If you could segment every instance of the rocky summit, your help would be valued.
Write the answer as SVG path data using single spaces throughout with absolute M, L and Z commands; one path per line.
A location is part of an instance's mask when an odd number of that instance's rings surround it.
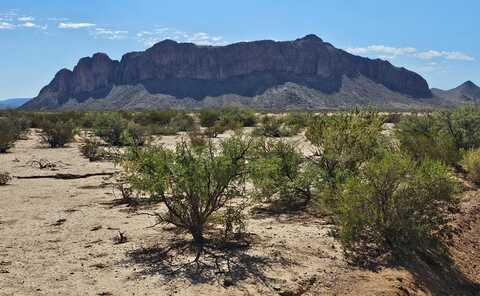
M 153 108 L 192 108 L 236 106 L 240 105 L 261 108 L 286 109 L 317 109 L 372 105 L 388 108 L 410 108 L 439 104 L 441 100 L 433 95 L 425 79 L 418 74 L 403 68 L 396 67 L 387 61 L 356 56 L 335 47 L 312 34 L 293 41 L 274 41 L 268 40 L 236 43 L 224 46 L 200 46 L 190 43 L 180 43 L 170 40 L 165 40 L 142 52 L 133 52 L 125 54 L 120 61 L 113 60 L 103 53 L 98 53 L 80 60 L 73 70 L 61 69 L 50 83 L 41 90 L 38 96 L 21 107 L 27 110 L 78 109 L 130 109 Z

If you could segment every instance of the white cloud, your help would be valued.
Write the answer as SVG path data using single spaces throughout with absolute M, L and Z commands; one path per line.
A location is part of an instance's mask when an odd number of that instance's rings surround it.
M 476 60 L 475 59 L 475 58 L 467 54 L 461 52 L 455 51 L 452 52 L 444 51 L 429 50 L 429 51 L 420 52 L 416 54 L 416 58 L 417 57 L 421 59 L 430 60 L 436 58 L 444 58 L 450 60 L 472 61 Z
M 62 22 L 58 24 L 58 28 L 63 29 L 77 29 L 88 28 L 96 26 L 96 24 L 90 23 L 68 23 Z
M 162 27 L 154 30 L 148 31 L 141 31 L 136 34 L 137 39 L 141 42 L 146 46 L 149 47 L 160 41 L 167 39 L 171 39 L 180 42 L 187 42 L 194 43 L 198 45 L 224 45 L 228 43 L 220 36 L 213 36 L 208 33 L 204 32 L 196 32 L 192 33 L 183 31 L 173 28 L 166 27 Z
M 35 20 L 35 18 L 30 16 L 25 16 L 17 18 L 18 21 L 23 22 L 31 22 Z
M 441 51 L 435 50 L 419 51 L 413 47 L 393 47 L 382 45 L 370 45 L 372 46 L 363 47 L 347 48 L 346 51 L 356 55 L 371 55 L 385 59 L 393 59 L 400 56 L 404 56 L 416 58 L 424 60 L 440 59 L 453 60 L 470 61 L 474 61 L 475 58 L 465 53 L 457 51 Z
M 92 35 L 96 38 L 103 38 L 111 40 L 115 40 L 124 39 L 128 37 L 128 31 L 124 30 L 114 30 L 103 28 L 95 28 L 95 30 L 91 32 L 91 36 Z
M 8 22 L 0 21 L 0 30 L 8 29 L 12 29 L 15 28 L 15 25 L 11 23 Z
M 371 45 L 366 47 L 349 48 L 345 49 L 352 54 L 361 55 L 366 55 L 370 54 L 379 55 L 380 57 L 384 57 L 395 58 L 395 57 L 415 53 L 418 49 L 411 47 L 393 47 L 382 45 Z
M 44 30 L 45 30 L 49 27 L 46 25 L 40 25 L 30 22 L 27 22 L 23 23 L 19 25 L 20 27 L 29 28 L 36 28 Z

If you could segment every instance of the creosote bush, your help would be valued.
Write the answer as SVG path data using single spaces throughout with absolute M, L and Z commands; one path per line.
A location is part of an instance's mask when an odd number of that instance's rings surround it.
M 129 145 L 141 146 L 145 145 L 149 138 L 148 133 L 149 133 L 146 127 L 143 126 L 135 123 L 131 121 L 131 122 L 128 123 L 126 127 L 123 131 L 121 135 L 120 140 L 121 144 L 128 146 Z
M 315 177 L 315 171 L 309 162 L 306 161 L 302 153 L 298 151 L 295 145 L 286 141 L 277 141 L 270 139 L 259 138 L 255 143 L 252 152 L 252 159 L 249 164 L 250 170 L 250 177 L 254 186 L 255 196 L 261 200 L 271 201 L 277 198 L 281 204 L 291 209 L 309 204 L 313 196 L 312 189 L 312 184 Z
M 331 116 L 318 116 L 312 119 L 306 132 L 307 139 L 311 142 L 314 147 L 314 154 L 312 160 L 318 170 L 317 174 L 316 186 L 319 190 L 320 195 L 318 199 L 319 203 L 334 203 L 338 195 L 337 191 L 338 185 L 343 183 L 350 176 L 356 174 L 360 166 L 383 150 L 387 142 L 385 138 L 382 134 L 382 121 L 377 112 L 371 111 L 355 111 L 353 112 L 336 114 Z
M 298 133 L 300 129 L 297 125 L 288 125 L 284 123 L 282 119 L 271 116 L 264 116 L 261 120 L 260 126 L 255 129 L 254 134 L 267 137 L 289 137 L 294 135 Z
M 354 250 L 365 248 L 377 248 L 391 250 L 395 252 L 404 252 L 427 249 L 448 236 L 451 230 L 449 222 L 458 205 L 458 201 L 454 196 L 456 185 L 447 168 L 438 161 L 427 160 L 417 163 L 398 153 L 386 152 L 380 159 L 374 158 L 363 164 L 357 174 L 351 176 L 341 185 L 337 207 L 340 238 L 347 248 Z
M 11 118 L 7 117 L 0 117 L 0 153 L 6 153 L 9 149 L 13 147 L 15 141 L 18 140 L 21 134 L 21 131 L 16 124 L 16 121 Z
M 467 173 L 469 179 L 473 182 L 477 184 L 480 184 L 480 149 L 473 149 L 475 150 L 470 150 L 465 153 L 461 162 L 461 164 L 464 169 Z
M 128 121 L 122 117 L 119 113 L 108 112 L 97 114 L 95 120 L 93 124 L 93 129 L 96 135 L 112 146 L 122 146 L 122 135 L 128 124 Z
M 410 154 L 413 158 L 418 160 L 427 158 L 439 160 L 448 165 L 456 165 L 461 159 L 462 151 L 471 149 L 480 148 L 480 108 L 473 106 L 464 106 L 451 111 L 438 111 L 431 114 L 412 116 L 405 116 L 399 123 L 395 133 L 402 150 Z
M 73 121 L 65 121 L 67 122 L 59 121 L 45 121 L 42 125 L 42 131 L 41 136 L 43 142 L 48 144 L 52 148 L 59 148 L 64 147 L 64 145 L 72 141 L 75 135 L 76 129 Z
M 102 143 L 99 141 L 95 139 L 86 139 L 84 143 L 79 147 L 79 149 L 82 155 L 88 159 L 93 162 L 94 161 L 106 160 L 111 158 L 110 154 L 102 147 Z
M 199 248 L 199 254 L 205 242 L 205 227 L 211 220 L 212 215 L 228 205 L 231 200 L 243 196 L 246 170 L 246 157 L 252 141 L 240 134 L 215 145 L 210 141 L 207 145 L 200 147 L 195 147 L 185 141 L 178 143 L 174 151 L 163 147 L 130 148 L 124 157 L 121 163 L 127 174 L 127 179 L 133 190 L 163 203 L 168 211 L 164 214 L 158 214 L 160 221 L 172 224 L 190 232 L 195 243 Z

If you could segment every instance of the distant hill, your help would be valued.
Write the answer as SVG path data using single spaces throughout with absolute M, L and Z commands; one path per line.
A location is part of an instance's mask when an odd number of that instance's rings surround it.
M 455 105 L 462 104 L 476 104 L 480 103 L 480 87 L 471 81 L 467 81 L 459 86 L 450 90 L 432 89 L 432 92 L 435 96 L 440 97 Z
M 318 109 L 373 105 L 383 108 L 419 108 L 442 104 L 442 100 L 433 96 L 425 79 L 415 72 L 394 66 L 387 61 L 356 56 L 337 48 L 314 35 L 308 35 L 297 40 L 279 42 L 268 40 L 237 43 L 225 46 L 200 46 L 190 43 L 180 43 L 170 40 L 165 40 L 142 52 L 133 52 L 125 54 L 120 61 L 110 59 L 106 54 L 98 53 L 80 60 L 73 70 L 63 69 L 57 73 L 51 83 L 43 88 L 37 97 L 25 104 L 22 108 L 28 110 L 73 109 L 127 109 L 150 108 L 199 108 L 206 107 L 245 106 L 270 109 Z
M 21 106 L 30 100 L 31 99 L 25 98 L 14 98 L 12 99 L 0 100 L 0 109 L 10 109 L 17 108 Z

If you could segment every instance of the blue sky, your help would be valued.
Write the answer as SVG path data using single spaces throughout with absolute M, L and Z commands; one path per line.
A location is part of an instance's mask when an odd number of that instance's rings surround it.
M 335 46 L 363 56 L 387 59 L 397 66 L 404 66 L 423 75 L 431 87 L 452 88 L 469 79 L 480 85 L 480 25 L 478 21 L 480 0 L 441 1 L 437 0 L 326 0 L 246 0 L 238 1 L 216 0 L 191 1 L 149 0 L 79 0 L 75 1 L 59 0 L 0 0 L 0 98 L 25 97 L 35 96 L 42 86 L 46 85 L 60 68 L 73 68 L 79 58 L 103 51 L 113 58 L 118 59 L 126 52 L 145 49 L 155 42 L 167 38 L 203 44 L 221 45 L 234 42 L 260 39 L 291 40 L 313 33 Z

